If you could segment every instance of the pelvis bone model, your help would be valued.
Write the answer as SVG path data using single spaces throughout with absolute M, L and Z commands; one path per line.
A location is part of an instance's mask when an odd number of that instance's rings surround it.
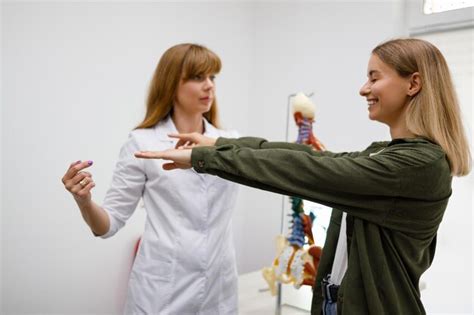
M 296 197 L 290 197 L 292 208 L 292 223 L 291 230 L 288 236 L 279 235 L 276 240 L 277 250 L 277 257 L 275 258 L 271 267 L 263 268 L 262 273 L 269 286 L 272 295 L 276 295 L 276 283 L 293 284 L 296 289 L 304 285 L 314 286 L 317 271 L 322 251 L 321 247 L 315 245 L 312 230 L 312 225 L 315 218 L 314 213 L 305 214 L 303 200 Z M 302 93 L 298 93 L 293 99 L 292 106 L 295 122 L 298 127 L 298 134 L 297 143 L 311 145 L 314 150 L 321 151 L 325 149 L 321 142 L 313 135 L 313 125 L 315 113 L 315 105 Z

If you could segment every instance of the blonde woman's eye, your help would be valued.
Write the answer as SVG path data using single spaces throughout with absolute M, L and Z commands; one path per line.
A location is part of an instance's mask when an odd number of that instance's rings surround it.
M 211 81 L 215 81 L 216 77 L 215 75 L 211 75 L 210 78 Z
M 202 80 L 204 78 L 200 75 L 196 75 L 191 79 L 198 81 Z

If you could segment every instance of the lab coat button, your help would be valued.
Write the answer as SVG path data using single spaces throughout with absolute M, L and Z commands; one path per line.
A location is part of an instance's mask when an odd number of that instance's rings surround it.
M 203 168 L 205 166 L 205 162 L 203 160 L 199 160 L 198 162 L 198 166 L 201 168 Z

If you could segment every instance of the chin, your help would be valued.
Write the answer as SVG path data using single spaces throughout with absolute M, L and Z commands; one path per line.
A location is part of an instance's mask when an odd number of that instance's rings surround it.
M 207 106 L 203 108 L 203 113 L 206 113 L 210 111 L 211 107 L 211 105 Z
M 374 107 L 372 110 L 369 110 L 368 115 L 369 119 L 375 121 L 380 121 L 380 117 L 381 118 L 379 113 L 378 112 Z
M 371 120 L 376 120 L 376 116 L 373 112 L 369 111 L 368 114 L 368 118 Z

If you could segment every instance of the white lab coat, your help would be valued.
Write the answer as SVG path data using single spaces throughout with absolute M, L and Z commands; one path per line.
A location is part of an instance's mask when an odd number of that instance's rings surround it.
M 136 159 L 133 153 L 139 150 L 159 151 L 175 147 L 176 140 L 170 139 L 167 134 L 177 132 L 172 119 L 167 118 L 150 129 L 139 129 L 131 132 L 128 140 L 121 149 L 120 156 L 114 172 L 111 186 L 106 195 L 103 206 L 110 218 L 110 229 L 102 238 L 108 238 L 116 233 L 133 213 L 141 196 L 147 213 L 146 223 L 141 243 L 130 275 L 125 314 L 174 314 L 178 315 L 191 314 L 237 314 L 237 274 L 232 234 L 231 218 L 237 191 L 237 185 L 211 175 L 199 174 L 193 169 L 165 171 L 161 168 L 164 161 Z M 235 137 L 236 133 L 217 129 L 204 119 L 206 137 Z

